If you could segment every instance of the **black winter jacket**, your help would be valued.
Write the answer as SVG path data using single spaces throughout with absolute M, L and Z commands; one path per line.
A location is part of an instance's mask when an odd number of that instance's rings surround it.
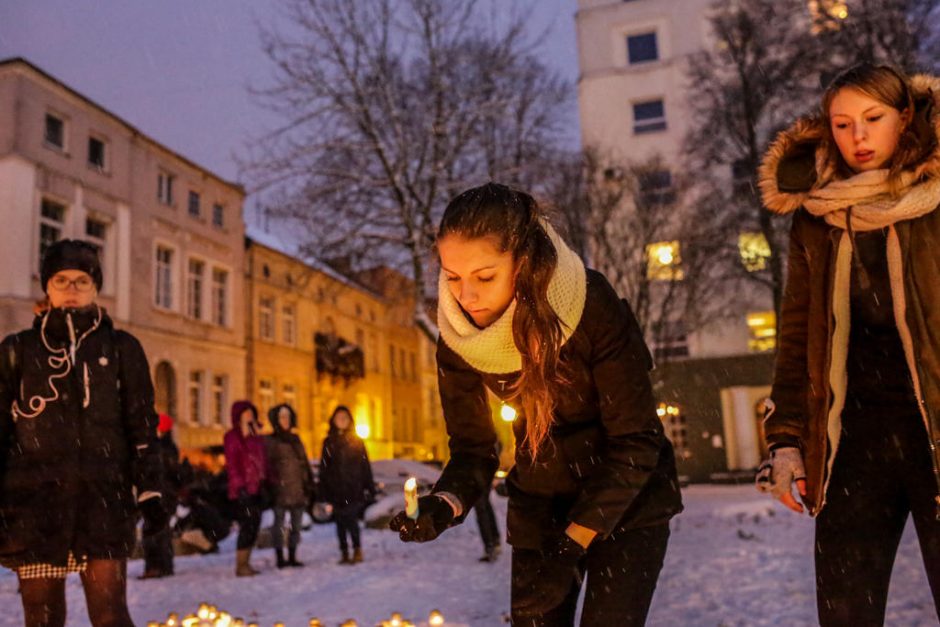
M 153 405 L 153 391 L 147 359 L 138 341 L 126 332 L 115 330 L 105 311 L 94 306 L 83 309 L 54 309 L 37 317 L 32 328 L 7 337 L 0 345 L 0 563 L 13 568 L 25 563 L 45 562 L 64 566 L 70 549 L 77 557 L 126 559 L 134 545 L 137 513 L 133 490 L 162 492 L 162 465 L 156 433 L 157 418 Z M 78 342 L 73 359 L 70 354 L 70 321 Z M 48 400 L 39 412 L 40 397 Z
M 363 507 L 375 496 L 375 487 L 371 467 L 363 441 L 356 434 L 352 425 L 345 431 L 341 431 L 331 424 L 330 431 L 323 444 L 319 470 L 319 498 L 336 507 L 355 506 Z
M 515 465 L 508 476 L 509 503 L 507 528 L 508 542 L 518 548 L 542 548 L 573 522 L 596 531 L 602 539 L 614 531 L 663 523 L 682 510 L 673 450 L 657 415 L 648 372 L 652 364 L 634 315 L 601 274 L 588 269 L 586 302 L 579 325 L 562 349 L 561 359 L 570 382 L 558 397 L 554 424 L 537 460 L 533 460 L 525 447 L 517 447 Z M 440 339 L 437 353 L 441 399 L 450 441 L 451 457 L 433 491 L 454 493 L 463 504 L 462 520 L 493 476 L 498 464 L 494 451 L 497 438 L 485 389 L 511 402 L 513 384 L 518 375 L 497 375 L 478 372 Z M 517 443 L 524 441 L 525 417 L 521 411 L 513 426 Z
M 291 416 L 291 426 L 296 427 L 296 416 L 294 410 L 288 405 L 279 405 L 270 409 L 268 417 L 274 429 L 274 433 L 267 438 L 268 461 L 272 474 L 271 481 L 274 491 L 274 505 L 287 508 L 305 506 L 313 496 L 314 486 L 311 468 L 303 444 L 298 435 L 290 431 L 285 431 L 280 424 L 278 415 L 281 408 L 287 408 Z

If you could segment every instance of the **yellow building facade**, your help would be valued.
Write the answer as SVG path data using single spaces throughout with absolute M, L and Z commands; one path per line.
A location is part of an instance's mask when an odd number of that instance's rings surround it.
M 311 265 L 284 253 L 278 243 L 247 238 L 245 284 L 247 356 L 246 379 L 250 397 L 267 421 L 267 410 L 281 403 L 290 403 L 298 413 L 298 432 L 311 457 L 318 457 L 332 411 L 340 404 L 350 408 L 372 459 L 403 457 L 424 460 L 444 460 L 448 449 L 440 409 L 432 342 L 415 327 L 410 288 L 402 289 L 408 281 L 392 272 L 373 273 L 357 282 L 323 265 Z

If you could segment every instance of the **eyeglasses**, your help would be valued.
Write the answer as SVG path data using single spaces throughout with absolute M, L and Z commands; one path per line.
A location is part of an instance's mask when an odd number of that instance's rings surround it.
M 63 275 L 54 275 L 50 281 L 50 285 L 57 290 L 61 291 L 65 291 L 73 286 L 79 292 L 87 292 L 92 290 L 95 286 L 93 279 L 89 276 L 85 275 L 72 280 Z

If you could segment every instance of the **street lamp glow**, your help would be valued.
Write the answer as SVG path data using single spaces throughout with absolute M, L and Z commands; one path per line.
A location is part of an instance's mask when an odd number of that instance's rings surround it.
M 517 418 L 517 413 L 515 409 L 510 405 L 504 403 L 500 409 L 500 415 L 503 421 L 508 422 L 512 422 Z
M 368 424 L 364 423 L 360 423 L 356 425 L 355 430 L 358 436 L 362 439 L 367 439 L 370 434 L 370 428 Z

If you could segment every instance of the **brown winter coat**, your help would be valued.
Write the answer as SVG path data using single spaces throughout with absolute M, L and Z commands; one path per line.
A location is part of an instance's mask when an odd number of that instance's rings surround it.
M 823 119 L 803 119 L 779 136 L 771 146 L 761 167 L 760 184 L 766 207 L 779 214 L 793 213 L 787 279 L 781 310 L 779 338 L 771 405 L 764 423 L 767 445 L 794 444 L 802 449 L 807 477 L 807 494 L 803 499 L 812 515 L 817 515 L 825 503 L 825 491 L 833 448 L 828 443 L 829 409 L 837 392 L 830 383 L 833 343 L 833 280 L 842 231 L 801 208 L 810 188 L 831 178 L 836 166 L 827 162 L 820 146 L 826 134 Z M 909 363 L 913 365 L 911 375 L 919 389 L 921 408 L 929 438 L 923 445 L 931 448 L 940 493 L 937 446 L 940 442 L 940 365 L 940 277 L 940 211 L 935 210 L 921 217 L 895 223 L 902 255 L 901 281 L 892 281 L 895 317 Z M 929 127 L 940 138 L 940 80 L 921 76 L 912 81 L 919 115 L 928 116 Z M 924 178 L 940 178 L 940 147 L 914 169 Z

